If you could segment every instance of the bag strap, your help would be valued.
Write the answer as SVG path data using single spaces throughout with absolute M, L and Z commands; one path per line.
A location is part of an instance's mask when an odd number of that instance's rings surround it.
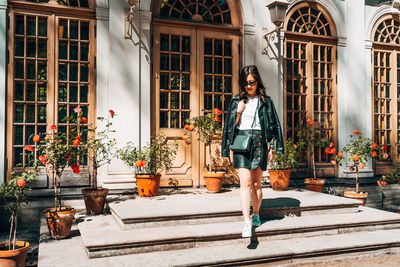
M 254 116 L 253 117 L 253 121 L 251 125 L 251 128 L 253 128 L 255 121 L 256 117 L 258 114 L 257 113 L 259 106 L 260 99 L 258 99 L 257 103 L 257 107 L 256 107 Z

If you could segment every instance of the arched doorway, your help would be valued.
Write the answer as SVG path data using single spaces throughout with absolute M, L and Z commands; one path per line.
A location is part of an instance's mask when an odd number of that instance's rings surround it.
M 329 139 L 337 146 L 337 80 L 336 76 L 337 68 L 337 36 L 334 22 L 326 10 L 316 3 L 302 3 L 293 7 L 288 13 L 284 25 L 285 34 L 284 47 L 284 57 L 285 61 L 284 74 L 284 112 L 285 138 L 292 138 L 296 141 L 298 130 L 305 124 L 307 119 L 313 120 L 316 127 L 321 130 L 321 135 Z M 329 176 L 336 176 L 337 169 L 330 161 L 330 156 L 322 149 L 315 149 L 315 158 L 318 175 Z M 304 158 L 305 169 L 309 169 L 311 159 Z
M 193 137 L 190 142 L 183 140 L 183 129 L 187 118 L 211 111 L 214 107 L 226 112 L 232 96 L 238 93 L 238 79 L 240 55 L 241 27 L 241 16 L 236 1 L 230 0 L 223 1 L 211 0 L 165 0 L 156 2 L 153 9 L 152 34 L 153 40 L 152 133 L 165 133 L 169 139 L 179 141 L 179 151 L 172 171 L 163 175 L 161 186 L 198 186 L 204 184 L 202 174 L 205 158 L 209 156 L 202 145 Z M 220 153 L 214 149 L 212 153 Z

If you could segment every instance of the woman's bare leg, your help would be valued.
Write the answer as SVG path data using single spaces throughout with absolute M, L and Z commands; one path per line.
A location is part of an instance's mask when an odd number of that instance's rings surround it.
M 251 198 L 253 206 L 253 213 L 258 214 L 259 214 L 260 207 L 262 202 L 263 195 L 262 194 L 261 185 L 262 171 L 260 167 L 259 167 L 255 170 L 251 170 Z
M 250 221 L 250 199 L 251 179 L 251 173 L 249 169 L 244 168 L 240 168 L 238 169 L 238 173 L 240 180 L 240 199 L 242 211 L 243 216 L 245 221 Z

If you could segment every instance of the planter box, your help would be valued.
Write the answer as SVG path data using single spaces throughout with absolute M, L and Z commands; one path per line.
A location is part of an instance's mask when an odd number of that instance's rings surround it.
M 384 209 L 389 210 L 396 212 L 400 212 L 400 185 L 398 184 L 391 184 L 389 185 L 383 186 L 379 188 L 380 193 L 381 191 L 382 197 L 382 205 Z

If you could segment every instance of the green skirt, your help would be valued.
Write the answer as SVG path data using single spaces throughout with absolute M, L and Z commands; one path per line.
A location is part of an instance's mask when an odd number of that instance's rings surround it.
M 262 142 L 262 137 L 261 130 L 239 130 L 238 134 L 243 135 L 247 135 L 251 136 L 251 147 L 249 153 L 245 153 L 233 152 L 233 158 L 234 168 L 238 168 L 257 169 L 259 165 L 264 172 L 267 167 L 267 153 L 264 145 Z

